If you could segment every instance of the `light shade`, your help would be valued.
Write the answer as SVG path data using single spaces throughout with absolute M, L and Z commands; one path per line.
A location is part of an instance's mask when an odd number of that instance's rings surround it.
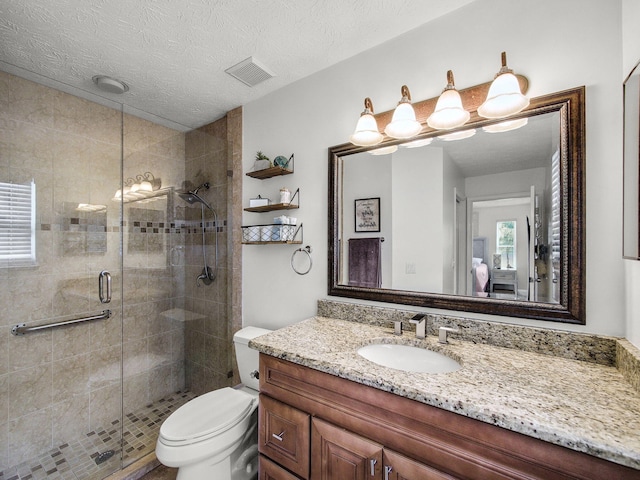
M 390 145 L 392 146 L 381 147 L 370 151 L 368 152 L 372 155 L 384 155 L 394 153 L 398 149 L 397 145 Z
M 471 137 L 475 135 L 476 131 L 474 128 L 469 130 L 464 130 L 439 136 L 438 139 L 445 141 L 453 141 L 460 140 Z
M 421 139 L 415 140 L 401 144 L 402 147 L 409 148 L 416 148 L 424 146 L 426 146 L 432 143 L 433 139 L 434 138 L 425 138 Z
M 439 130 L 445 130 L 455 128 L 461 126 L 468 121 L 470 117 L 470 113 L 463 108 L 460 96 L 458 92 L 455 88 L 453 74 L 450 69 L 447 73 L 448 83 L 438 100 L 434 112 L 427 118 L 427 124 L 432 128 Z
M 383 135 L 379 132 L 376 120 L 373 114 L 373 104 L 368 96 L 364 101 L 365 108 L 358 121 L 354 133 L 349 138 L 350 142 L 355 145 L 362 146 L 370 146 L 378 144 L 383 141 Z
M 492 133 L 496 133 L 505 132 L 518 129 L 528 124 L 528 118 L 520 118 L 522 119 L 509 120 L 495 124 L 482 127 L 484 132 Z
M 491 85 L 485 102 L 479 107 L 477 111 L 479 115 L 485 118 L 503 118 L 517 113 L 521 111 L 529 105 L 529 99 L 521 93 L 520 86 L 517 78 L 510 69 L 506 66 L 506 53 L 502 51 L 502 67 Z
M 385 128 L 385 133 L 390 137 L 398 139 L 405 139 L 410 138 L 418 134 L 422 128 L 421 124 L 416 119 L 415 112 L 411 104 L 411 96 L 408 88 L 405 84 L 401 89 L 402 97 L 393 114 L 392 120 Z

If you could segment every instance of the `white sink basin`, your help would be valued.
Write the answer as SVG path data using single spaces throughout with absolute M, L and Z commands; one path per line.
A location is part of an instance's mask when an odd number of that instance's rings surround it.
M 372 344 L 360 348 L 357 352 L 359 355 L 370 361 L 379 365 L 391 368 L 410 372 L 431 373 L 447 373 L 457 371 L 461 366 L 457 361 L 447 356 L 434 351 L 412 346 L 393 344 Z

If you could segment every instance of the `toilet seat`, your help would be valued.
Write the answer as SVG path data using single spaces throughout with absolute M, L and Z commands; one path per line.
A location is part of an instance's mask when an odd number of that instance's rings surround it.
M 240 390 L 226 387 L 202 395 L 190 401 L 175 411 L 161 426 L 158 440 L 168 446 L 181 446 L 201 442 L 213 437 L 219 435 L 235 426 L 255 410 L 258 401 L 257 397 Z

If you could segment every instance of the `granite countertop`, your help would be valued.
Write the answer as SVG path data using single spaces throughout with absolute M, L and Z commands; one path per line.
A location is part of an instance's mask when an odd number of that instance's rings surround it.
M 451 339 L 448 345 L 440 345 L 434 335 L 418 341 L 412 331 L 396 337 L 390 328 L 317 316 L 251 340 L 249 346 L 265 354 L 289 361 L 488 423 L 640 470 L 640 396 L 615 367 L 512 349 Z M 451 373 L 435 374 L 406 372 L 377 365 L 358 355 L 356 349 L 367 344 L 384 342 L 416 345 L 444 353 L 460 362 L 463 368 Z

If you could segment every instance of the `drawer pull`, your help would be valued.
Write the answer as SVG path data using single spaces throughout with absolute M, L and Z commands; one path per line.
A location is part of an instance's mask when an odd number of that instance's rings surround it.
M 372 477 L 375 476 L 375 465 L 377 464 L 377 460 L 375 459 L 370 459 L 370 465 L 371 475 Z
M 272 434 L 272 437 L 282 442 L 283 441 L 283 437 L 285 432 L 284 431 L 279 434 Z
M 385 466 L 384 469 L 384 480 L 390 480 L 390 476 L 388 475 L 393 471 L 392 466 Z

